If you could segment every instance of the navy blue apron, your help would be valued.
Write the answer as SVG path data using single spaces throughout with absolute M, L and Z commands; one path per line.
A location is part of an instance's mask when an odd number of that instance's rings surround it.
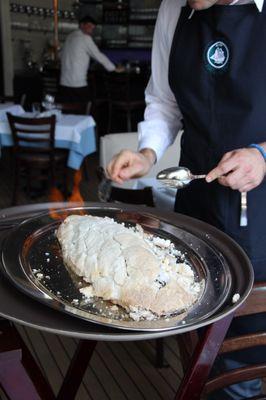
M 173 40 L 169 63 L 169 83 L 183 116 L 184 132 L 182 139 L 180 165 L 188 167 L 194 174 L 205 174 L 217 165 L 224 153 L 247 145 L 266 141 L 266 6 L 261 13 L 253 3 L 248 5 L 226 6 L 216 5 L 206 10 L 198 11 L 189 19 L 191 8 L 187 6 L 182 8 Z M 266 280 L 266 209 L 265 205 L 266 193 L 266 182 L 248 193 L 248 227 L 240 227 L 240 193 L 215 182 L 209 184 L 200 180 L 177 192 L 175 211 L 200 219 L 217 227 L 229 235 L 239 243 L 247 253 L 253 264 L 256 280 Z M 258 329 L 266 329 L 266 317 L 264 314 L 254 319 L 240 318 L 235 327 L 247 332 L 250 324 Z

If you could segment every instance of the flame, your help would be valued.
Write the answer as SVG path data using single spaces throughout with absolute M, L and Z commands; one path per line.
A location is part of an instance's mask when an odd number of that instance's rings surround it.
M 77 170 L 74 176 L 74 180 L 72 193 L 68 199 L 68 202 L 78 202 L 83 203 L 80 205 L 84 205 L 84 201 L 80 192 L 79 186 L 82 179 L 82 174 L 80 170 Z
M 81 194 L 79 189 L 82 178 L 82 174 L 81 170 L 79 170 L 75 172 L 73 180 L 73 187 L 71 195 L 68 197 L 67 202 L 70 203 L 78 203 L 79 206 L 84 206 L 84 200 Z M 54 187 L 50 189 L 49 200 L 51 202 L 63 202 L 66 200 L 65 199 L 62 193 L 57 187 Z M 55 220 L 60 219 L 65 219 L 68 215 L 67 211 L 62 213 L 62 211 L 59 213 L 57 209 L 51 208 L 49 211 L 50 217 Z M 83 210 L 79 210 L 78 214 L 84 215 L 86 214 Z

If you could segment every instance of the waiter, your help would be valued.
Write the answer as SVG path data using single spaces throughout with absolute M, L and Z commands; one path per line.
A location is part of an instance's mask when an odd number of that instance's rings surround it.
M 87 76 L 91 58 L 92 58 L 101 64 L 109 72 L 113 71 L 120 72 L 120 69 L 118 68 L 102 53 L 94 42 L 91 36 L 95 30 L 96 22 L 91 16 L 85 16 L 79 22 L 79 28 L 71 33 L 67 38 L 63 47 L 61 59 L 61 70 L 59 94 L 59 97 L 70 102 L 86 102 L 91 98 L 90 89 L 87 82 Z
M 266 57 L 265 45 L 266 41 L 266 7 L 261 0 L 241 0 L 232 2 L 228 0 L 188 0 L 188 5 L 182 0 L 164 0 L 161 5 L 155 29 L 152 58 L 152 74 L 146 92 L 146 106 L 144 121 L 139 124 L 139 152 L 133 152 L 126 150 L 114 157 L 107 169 L 109 176 L 116 182 L 121 183 L 130 178 L 144 176 L 161 156 L 167 147 L 172 144 L 179 130 L 183 128 L 180 165 L 187 167 L 195 174 L 207 174 L 206 181 L 195 181 L 185 188 L 177 192 L 175 210 L 210 223 L 227 233 L 243 247 L 249 256 L 254 267 L 256 280 L 266 280 L 266 212 L 265 208 L 266 184 L 264 180 L 266 169 Z M 215 399 L 240 399 L 259 394 L 261 386 L 259 379 L 251 382 L 231 386 L 227 391 L 213 397 Z M 266 330 L 266 319 L 264 313 L 249 319 L 245 318 L 233 324 L 232 330 L 246 332 L 251 329 Z M 251 362 L 266 361 L 265 352 L 252 350 L 252 355 L 242 351 L 238 358 L 234 355 L 224 361 L 228 368 Z M 241 227 L 239 223 L 240 192 L 248 192 L 248 227 Z

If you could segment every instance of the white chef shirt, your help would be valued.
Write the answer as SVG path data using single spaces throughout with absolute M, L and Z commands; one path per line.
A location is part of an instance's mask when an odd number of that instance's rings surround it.
M 152 73 L 147 87 L 145 91 L 145 99 L 147 104 L 144 115 L 144 121 L 138 124 L 139 142 L 139 150 L 146 148 L 150 148 L 154 150 L 157 156 L 157 161 L 162 156 L 168 146 L 174 142 L 177 134 L 182 127 L 182 115 L 175 98 L 169 86 L 168 79 L 168 71 L 170 51 L 174 34 L 182 7 L 186 4 L 186 0 L 163 0 L 160 7 L 155 27 L 152 52 Z M 239 0 L 233 1 L 234 5 L 252 3 L 252 0 Z M 253 0 L 261 12 L 264 0 Z
M 73 87 L 82 87 L 87 86 L 87 75 L 90 63 L 90 59 L 92 58 L 102 64 L 106 70 L 111 71 L 115 70 L 115 65 L 102 53 L 89 35 L 85 34 L 79 29 L 69 34 L 63 47 L 61 58 L 61 72 L 60 83 L 62 86 Z

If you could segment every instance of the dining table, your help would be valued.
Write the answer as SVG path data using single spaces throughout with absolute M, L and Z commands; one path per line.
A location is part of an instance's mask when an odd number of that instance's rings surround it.
M 4 320 L 0 321 L 0 329 L 2 333 L 2 343 L 0 347 L 0 383 L 6 392 L 12 400 L 28 399 L 35 400 L 56 400 L 74 399 L 96 345 L 100 341 L 132 341 L 157 339 L 172 335 L 178 335 L 183 334 L 200 326 L 204 328 L 199 341 L 195 348 L 190 364 L 185 373 L 174 399 L 179 400 L 199 400 L 203 388 L 223 340 L 236 310 L 246 299 L 251 289 L 253 281 L 252 268 L 244 252 L 228 237 L 216 229 L 200 221 L 195 220 L 188 217 L 172 213 L 162 213 L 153 209 L 144 208 L 142 212 L 166 218 L 174 225 L 185 227 L 195 235 L 199 236 L 205 240 L 207 235 L 210 247 L 218 246 L 218 251 L 226 255 L 227 260 L 232 269 L 234 284 L 233 291 L 240 293 L 240 299 L 236 304 L 230 300 L 223 304 L 221 309 L 197 325 L 185 326 L 180 325 L 168 330 L 134 330 L 120 329 L 103 324 L 93 323 L 48 306 L 21 291 L 13 284 L 3 268 L 3 256 L 0 260 L 0 315 Z M 54 395 L 49 384 L 43 376 L 42 372 L 34 360 L 26 346 L 18 336 L 14 327 L 15 323 L 61 335 L 71 336 L 78 339 L 79 343 L 76 350 L 57 396 Z M 0 248 L 2 252 L 4 241 L 21 222 L 51 210 L 73 207 L 73 211 L 80 204 L 52 203 L 42 203 L 44 204 L 26 205 L 7 208 L 0 211 Z M 118 207 L 114 204 L 103 205 L 102 203 L 87 203 L 88 210 L 95 210 L 100 209 L 107 212 Z M 139 208 L 129 206 L 127 210 L 131 216 L 135 212 L 139 212 Z M 237 268 L 241 263 L 242 274 L 238 275 Z M 16 339 L 10 344 L 12 335 Z M 12 379 L 16 373 L 16 382 Z M 1 370 L 1 364 L 6 366 Z
M 6 120 L 6 112 L 9 112 L 13 114 L 14 115 L 21 115 L 25 112 L 22 106 L 18 104 L 10 103 L 12 102 L 8 102 L 6 103 L 1 103 L 0 106 L 0 121 Z
M 55 138 L 55 147 L 69 150 L 67 166 L 78 171 L 82 163 L 85 158 L 96 151 L 96 134 L 95 130 L 96 124 L 92 116 L 88 115 L 79 115 L 63 114 L 57 111 L 55 114 L 56 115 Z M 21 106 L 8 104 L 10 105 L 0 104 L 0 149 L 3 147 L 9 147 L 13 145 L 13 140 L 9 124 L 6 116 L 6 112 L 9 112 L 15 115 L 24 116 L 28 118 L 39 118 L 43 116 L 48 116 L 49 112 L 41 113 L 33 113 L 25 112 Z M 54 112 L 51 111 L 50 114 Z

